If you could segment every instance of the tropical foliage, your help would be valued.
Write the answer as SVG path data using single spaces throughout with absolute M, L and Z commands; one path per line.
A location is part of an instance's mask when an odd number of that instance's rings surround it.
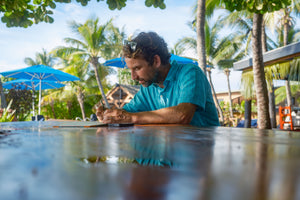
M 55 58 L 44 49 L 42 49 L 42 53 L 37 52 L 34 59 L 29 57 L 26 57 L 24 60 L 25 63 L 29 66 L 42 64 L 48 66 L 53 67 L 53 66 L 55 62 Z
M 123 40 L 120 37 L 121 33 L 114 27 L 112 23 L 112 19 L 105 23 L 106 24 L 101 25 L 98 18 L 96 19 L 89 19 L 83 24 L 78 23 L 74 21 L 70 22 L 70 27 L 74 33 L 78 35 L 80 39 L 74 38 L 65 38 L 65 42 L 70 46 L 65 46 L 57 47 L 53 52 L 54 55 L 68 57 L 69 61 L 78 56 L 87 63 L 89 63 L 93 66 L 95 75 L 99 89 L 107 107 L 109 107 L 109 105 L 106 98 L 105 93 L 101 79 L 101 74 L 103 70 L 104 70 L 99 61 L 99 58 L 111 58 L 113 50 L 121 52 L 120 46 L 120 42 Z M 108 38 L 112 38 L 116 40 L 108 40 Z
M 33 99 L 32 96 L 32 91 L 24 89 L 25 90 L 21 90 L 16 88 L 14 89 L 10 89 L 6 97 L 7 97 L 7 102 L 11 102 L 9 106 L 12 110 L 15 110 L 15 115 L 17 120 L 20 121 L 25 121 L 30 114 Z
M 129 69 L 119 69 L 118 72 L 118 76 L 119 84 L 134 85 L 139 85 L 138 81 L 132 80 L 131 77 L 131 73 Z
M 0 13 L 3 13 L 3 16 L 1 17 L 1 21 L 6 24 L 7 27 L 22 27 L 26 28 L 29 26 L 33 25 L 33 23 L 37 24 L 41 22 L 52 23 L 55 21 L 51 16 L 53 15 L 53 11 L 56 7 L 56 3 L 70 3 L 72 0 L 32 0 L 34 1 L 29 0 L 23 1 L 25 0 L 2 0 L 0 3 Z M 109 9 L 113 10 L 117 9 L 120 10 L 126 6 L 127 0 L 109 0 L 105 2 L 108 4 Z M 164 0 L 145 0 L 145 4 L 148 8 L 152 6 L 156 8 L 165 9 L 166 7 Z M 82 6 L 86 6 L 90 0 L 76 0 L 76 2 L 80 3 Z M 99 2 L 104 0 L 96 0 Z
M 286 91 L 285 86 L 283 86 L 279 87 L 279 88 L 275 90 L 275 96 L 276 96 L 275 100 L 276 104 L 278 104 L 284 102 L 286 99 Z M 296 82 L 292 82 L 291 87 L 291 92 L 292 96 L 296 97 L 296 94 L 298 94 L 300 90 L 300 84 Z M 298 99 L 295 99 L 298 104 L 300 104 L 300 97 L 296 98 Z
M 247 10 L 251 12 L 252 13 L 259 13 L 261 14 L 267 12 L 271 12 L 276 11 L 280 9 L 284 8 L 290 4 L 291 4 L 291 0 L 267 0 L 263 1 L 251 0 L 227 0 L 225 1 L 224 1 L 226 8 L 232 12 L 235 10 L 239 11 L 243 10 Z
M 0 122 L 9 122 L 13 121 L 15 116 L 14 117 L 15 112 L 16 111 L 11 109 L 12 101 L 13 100 L 11 100 L 7 107 L 7 108 L 2 109 L 1 107 L 0 110 Z
M 249 0 L 251 1 L 229 0 L 230 1 L 224 1 L 227 9 L 231 11 L 238 10 L 247 10 L 254 14 L 253 15 L 252 41 L 253 61 L 254 84 L 256 89 L 256 94 L 258 110 L 258 124 L 259 128 L 263 129 L 267 129 L 271 128 L 271 123 L 269 114 L 268 101 L 268 93 L 264 73 L 263 67 L 262 50 L 262 37 L 263 13 L 279 10 L 286 7 L 291 4 L 291 0 L 285 0 L 281 1 L 279 0 L 261 1 Z

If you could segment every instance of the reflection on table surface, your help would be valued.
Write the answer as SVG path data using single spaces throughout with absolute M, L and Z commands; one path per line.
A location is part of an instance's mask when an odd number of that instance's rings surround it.
M 300 132 L 294 132 L 237 128 L 203 128 L 188 126 L 167 126 L 163 125 L 120 127 L 82 128 L 75 127 L 61 128 L 52 128 L 62 122 L 24 122 L 0 123 L 0 199 L 179 199 L 279 199 L 300 199 Z

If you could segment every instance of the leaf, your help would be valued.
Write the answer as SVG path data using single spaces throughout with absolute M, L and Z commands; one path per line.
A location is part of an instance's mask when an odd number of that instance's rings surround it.
M 55 9 L 56 8 L 56 4 L 54 2 L 50 1 L 49 4 L 49 6 L 53 9 Z
M 153 3 L 153 0 L 146 0 L 145 3 L 145 4 L 147 7 L 151 7 Z
M 33 3 L 33 4 L 37 4 L 37 5 L 41 4 L 41 0 L 34 0 Z
M 165 3 L 161 3 L 159 7 L 161 9 L 165 9 L 166 7 Z
M 12 104 L 13 101 L 11 100 L 8 106 L 6 106 L 8 107 L 4 109 L 1 117 L 0 118 L 0 122 L 11 122 L 13 120 L 15 112 L 15 110 L 11 111 L 10 108 Z
M 281 0 L 283 1 L 275 0 L 267 0 L 269 1 L 263 0 L 228 0 L 224 2 L 225 4 L 225 8 L 232 12 L 232 11 L 237 10 L 247 10 L 253 13 L 261 13 L 261 14 L 272 11 L 278 10 L 282 8 L 284 8 L 290 5 L 291 4 L 291 0 Z
M 258 10 L 262 10 L 264 6 L 264 4 L 263 0 L 256 0 L 255 5 L 256 9 Z

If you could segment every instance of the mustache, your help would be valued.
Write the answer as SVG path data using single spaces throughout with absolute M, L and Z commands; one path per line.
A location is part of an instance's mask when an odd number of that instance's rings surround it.
M 143 79 L 135 79 L 135 81 L 141 81 L 148 82 Z

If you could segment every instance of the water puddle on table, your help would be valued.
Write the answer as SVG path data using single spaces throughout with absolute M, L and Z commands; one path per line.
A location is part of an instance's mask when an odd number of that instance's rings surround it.
M 174 163 L 172 161 L 161 159 L 141 158 L 132 158 L 120 156 L 91 156 L 89 157 L 79 158 L 80 161 L 85 164 L 89 166 L 93 165 L 96 166 L 98 165 L 96 164 L 132 164 L 142 166 L 157 166 L 166 168 L 170 168 L 174 167 Z

